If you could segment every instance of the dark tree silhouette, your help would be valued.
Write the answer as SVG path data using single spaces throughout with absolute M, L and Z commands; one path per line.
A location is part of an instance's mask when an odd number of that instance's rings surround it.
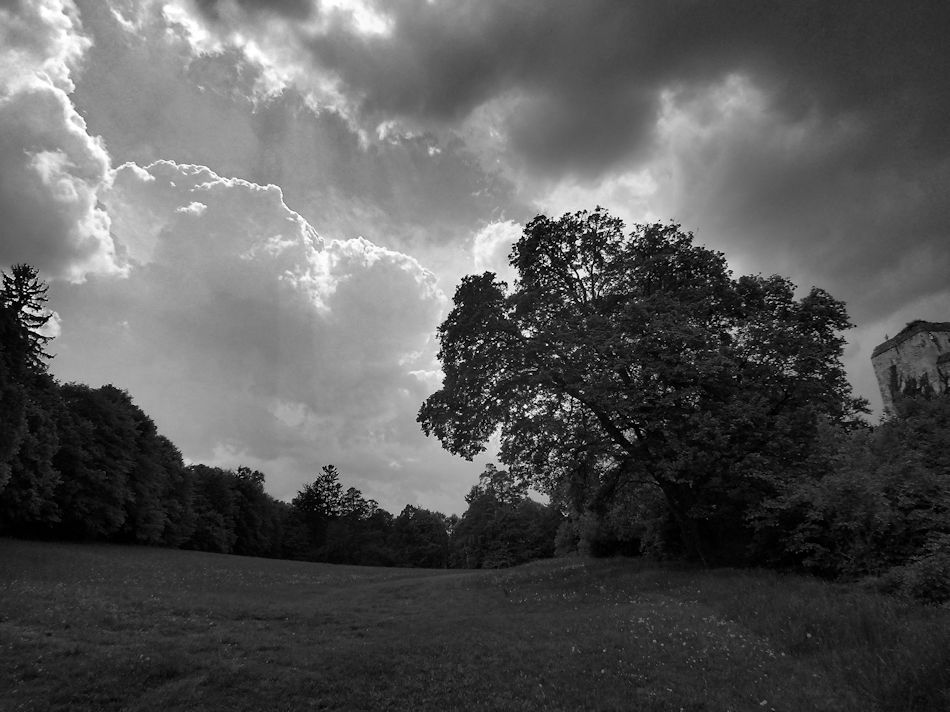
M 397 563 L 403 566 L 433 568 L 444 568 L 448 565 L 449 539 L 444 522 L 444 518 L 438 513 L 410 505 L 406 506 L 393 522 L 391 543 Z
M 47 372 L 46 363 L 49 357 L 43 348 L 50 338 L 39 331 L 52 317 L 45 309 L 47 285 L 39 280 L 36 269 L 26 264 L 13 265 L 10 273 L 2 272 L 0 280 L 0 529 L 40 533 L 59 521 L 59 511 L 53 498 L 60 476 L 51 463 L 58 444 L 55 421 L 58 402 L 55 383 Z
M 480 476 L 479 481 L 465 497 L 468 507 L 453 528 L 451 539 L 451 562 L 454 567 L 467 568 L 500 568 L 554 555 L 555 535 L 563 517 L 555 507 L 545 506 L 526 497 L 527 486 L 507 471 L 499 469 L 493 464 L 488 464 Z
M 296 495 L 291 503 L 306 529 L 308 558 L 322 558 L 326 555 L 323 549 L 327 545 L 330 522 L 343 513 L 344 495 L 338 472 L 334 465 L 322 466 L 321 472 Z
M 437 436 L 449 451 L 472 458 L 501 427 L 501 458 L 516 475 L 551 493 L 567 480 L 583 481 L 583 506 L 596 513 L 606 510 L 628 485 L 647 483 L 661 491 L 689 554 L 704 560 L 742 558 L 749 535 L 744 516 L 750 505 L 775 488 L 770 478 L 789 471 L 811 446 L 819 419 L 848 422 L 863 405 L 852 396 L 840 359 L 844 342 L 839 332 L 850 327 L 844 305 L 819 288 L 796 300 L 792 283 L 780 276 L 731 278 L 722 254 L 696 245 L 676 224 L 641 225 L 625 236 L 622 222 L 599 209 L 551 219 L 540 216 L 527 225 L 509 258 L 519 277 L 511 290 L 491 273 L 465 277 L 456 291 L 453 308 L 439 329 L 444 385 L 422 405 L 418 418 L 425 432 Z
M 21 263 L 13 266 L 10 273 L 2 272 L 2 287 L 0 287 L 0 307 L 13 316 L 21 332 L 20 339 L 20 347 L 23 351 L 21 357 L 28 368 L 36 372 L 43 372 L 46 368 L 46 360 L 52 357 L 45 351 L 46 344 L 53 338 L 40 332 L 50 320 L 53 314 L 46 309 L 48 285 L 39 279 L 37 270 L 30 265 Z
M 0 493 L 10 479 L 12 460 L 18 451 L 26 432 L 26 415 L 27 393 L 23 381 L 26 348 L 18 322 L 14 313 L 0 303 Z

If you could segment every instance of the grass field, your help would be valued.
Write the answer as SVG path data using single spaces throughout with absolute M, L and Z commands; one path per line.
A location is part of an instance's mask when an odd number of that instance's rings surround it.
M 345 567 L 147 548 L 41 543 L 0 539 L 0 710 L 18 710 L 754 710 L 950 710 L 950 611 L 908 605 L 856 589 L 771 573 L 674 569 L 628 560 L 555 559 L 496 573 Z

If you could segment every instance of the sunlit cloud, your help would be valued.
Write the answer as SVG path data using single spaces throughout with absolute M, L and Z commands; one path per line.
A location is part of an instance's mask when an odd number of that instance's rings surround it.
M 398 461 L 433 447 L 415 429 L 414 414 L 427 389 L 412 372 L 433 359 L 431 331 L 447 302 L 432 274 L 412 258 L 361 239 L 325 240 L 298 214 L 286 206 L 279 188 L 218 175 L 206 167 L 162 161 L 144 167 L 128 164 L 117 169 L 103 201 L 114 218 L 116 240 L 128 254 L 132 270 L 126 279 L 104 278 L 60 293 L 66 302 L 57 368 L 64 377 L 135 384 L 135 397 L 193 461 L 222 457 L 221 452 L 240 452 L 256 463 L 274 463 L 272 488 L 281 495 L 292 495 L 322 461 L 343 463 L 368 481 L 377 475 L 370 464 L 380 457 Z
M 111 238 L 109 215 L 98 206 L 99 195 L 108 184 L 110 159 L 100 139 L 89 134 L 84 120 L 74 107 L 68 94 L 74 89 L 73 72 L 90 45 L 72 3 L 50 1 L 26 4 L 17 11 L 0 7 L 0 163 L 3 167 L 3 179 L 0 183 L 0 261 L 7 263 L 29 261 L 52 277 L 81 280 L 91 272 L 122 272 Z
M 492 271 L 502 280 L 512 283 L 515 275 L 508 261 L 509 255 L 514 244 L 522 233 L 523 226 L 510 220 L 499 222 L 494 222 L 487 225 L 475 235 L 472 250 L 475 274 L 487 271 Z

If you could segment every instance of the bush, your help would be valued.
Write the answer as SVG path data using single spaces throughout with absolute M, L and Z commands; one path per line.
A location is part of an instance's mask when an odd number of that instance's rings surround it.
M 579 536 L 576 522 L 569 518 L 562 521 L 557 530 L 555 537 L 555 556 L 562 557 L 578 552 Z
M 924 547 L 950 535 L 950 455 L 946 433 L 950 419 L 950 397 L 931 400 L 902 400 L 899 415 L 874 428 L 852 432 L 830 427 L 822 434 L 821 443 L 799 474 L 784 479 L 776 495 L 765 501 L 750 517 L 756 533 L 755 543 L 762 563 L 785 567 L 799 567 L 821 576 L 849 578 L 880 576 L 880 587 L 921 591 L 939 583 L 945 565 L 942 544 L 931 550 Z
M 643 523 L 622 516 L 616 512 L 601 515 L 588 511 L 579 517 L 576 524 L 576 529 L 579 539 L 576 547 L 581 554 L 596 557 L 603 557 L 619 555 L 626 556 L 635 556 L 641 554 L 641 540 L 644 529 Z
M 950 535 L 943 534 L 935 537 L 929 542 L 923 554 L 913 558 L 909 564 L 901 568 L 901 591 L 911 597 L 924 602 L 935 604 L 950 603 Z

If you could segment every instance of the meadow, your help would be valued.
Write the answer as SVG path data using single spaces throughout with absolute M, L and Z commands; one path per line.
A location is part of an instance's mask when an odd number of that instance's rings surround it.
M 909 604 L 866 590 L 771 572 L 689 569 L 630 559 L 554 559 L 501 571 L 457 571 L 339 566 L 142 547 L 47 543 L 0 539 L 0 708 L 4 710 L 531 710 L 721 710 L 846 711 L 950 709 L 950 610 Z

